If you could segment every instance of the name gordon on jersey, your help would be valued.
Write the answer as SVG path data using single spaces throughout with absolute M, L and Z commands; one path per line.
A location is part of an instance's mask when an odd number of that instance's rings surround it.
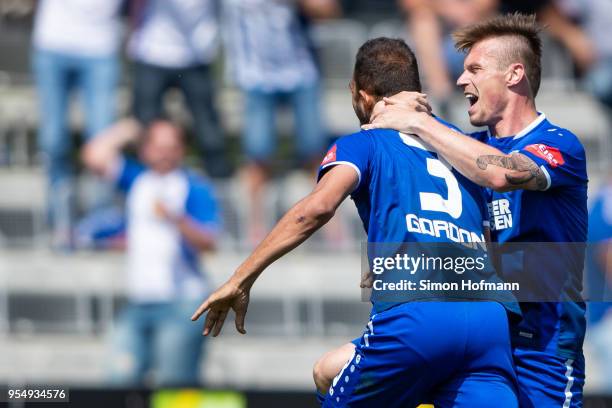
M 427 235 L 438 238 L 445 237 L 452 242 L 463 243 L 478 243 L 485 242 L 484 236 L 481 231 L 478 233 L 466 230 L 457 226 L 454 223 L 442 220 L 431 219 L 419 217 L 414 214 L 406 214 L 406 220 L 407 228 L 409 232 Z

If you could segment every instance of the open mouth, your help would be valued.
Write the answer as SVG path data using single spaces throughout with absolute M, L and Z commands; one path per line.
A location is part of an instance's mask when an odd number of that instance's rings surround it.
M 473 106 L 478 100 L 478 96 L 474 95 L 476 94 L 470 93 L 469 92 L 464 94 L 470 105 L 471 106 Z

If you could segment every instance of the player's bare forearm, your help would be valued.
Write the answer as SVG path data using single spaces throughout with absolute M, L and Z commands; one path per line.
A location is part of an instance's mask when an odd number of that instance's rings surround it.
M 253 252 L 237 269 L 228 281 L 207 298 L 193 315 L 191 320 L 196 320 L 203 314 L 208 311 L 204 327 L 204 336 L 212 332 L 214 337 L 219 334 L 227 314 L 230 308 L 236 312 L 236 327 L 239 332 L 244 333 L 244 321 L 248 304 L 250 290 L 256 279 L 268 266 L 303 242 L 331 218 L 340 204 L 356 186 L 358 182 L 358 176 L 350 166 L 338 165 L 325 174 L 312 193 L 291 208 L 276 225 L 270 233 L 258 246 Z
M 241 286 L 249 288 L 262 271 L 275 261 L 302 243 L 316 231 L 331 219 L 340 203 L 345 199 L 356 184 L 358 179 L 353 169 L 346 166 L 336 166 L 327 173 L 323 177 L 312 193 L 297 203 L 285 214 L 268 235 L 256 248 L 253 252 L 236 271 L 232 278 Z
M 317 202 L 317 196 L 316 191 L 300 201 L 285 214 L 269 234 L 257 247 L 253 252 L 236 271 L 232 278 L 242 287 L 250 288 L 256 279 L 269 265 L 301 244 L 317 230 L 330 220 L 336 210 L 333 206 L 326 207 Z
M 387 128 L 394 129 L 404 133 L 417 135 L 462 174 L 477 184 L 502 192 L 519 189 L 538 190 L 546 189 L 547 183 L 546 176 L 533 160 L 523 154 L 515 153 L 508 155 L 493 147 L 451 129 L 429 114 L 428 109 L 423 109 L 425 95 L 415 92 L 401 92 L 391 97 L 383 98 L 384 107 L 374 110 L 371 119 L 371 123 L 363 126 L 364 129 Z
M 497 191 L 508 191 L 518 189 L 543 190 L 547 185 L 546 176 L 533 160 L 520 153 L 512 153 L 508 155 L 493 147 L 451 129 L 430 116 L 424 117 L 416 125 L 414 131 L 417 135 L 432 147 L 455 168 L 465 176 L 479 185 L 491 188 Z
M 544 190 L 547 186 L 547 180 L 546 176 L 537 164 L 526 156 L 519 153 L 512 153 L 509 155 L 483 155 L 478 157 L 476 161 L 479 168 L 485 170 L 491 165 L 509 170 L 504 175 L 506 183 L 496 188 L 499 190 L 511 190 L 521 188 L 535 190 Z
M 453 130 L 438 121 L 433 117 L 429 115 L 420 115 L 420 120 L 416 121 L 410 130 L 428 144 L 455 168 L 465 176 L 480 185 L 488 187 L 493 187 L 495 183 L 493 181 L 495 174 L 495 168 L 491 167 L 483 169 L 476 163 L 481 156 L 505 156 L 501 151 Z
M 208 311 L 204 325 L 203 335 L 207 336 L 212 333 L 215 338 L 219 334 L 230 308 L 236 312 L 236 328 L 240 333 L 245 334 L 244 323 L 249 301 L 251 287 L 262 272 L 276 260 L 296 247 L 330 219 L 334 211 L 323 211 L 318 209 L 313 201 L 317 194 L 313 193 L 299 202 L 287 212 L 270 233 L 253 252 L 237 269 L 227 282 L 210 295 L 195 312 L 191 319 L 196 320 L 203 314 Z

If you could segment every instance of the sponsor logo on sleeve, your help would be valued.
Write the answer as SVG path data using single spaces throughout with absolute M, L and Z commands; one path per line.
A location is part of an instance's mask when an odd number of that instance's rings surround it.
M 323 159 L 321 166 L 323 166 L 329 163 L 336 161 L 336 157 L 337 145 L 334 145 L 327 153 Z
M 525 147 L 525 150 L 543 159 L 548 162 L 551 167 L 555 168 L 565 163 L 562 155 L 558 148 L 548 146 L 544 144 L 533 144 Z

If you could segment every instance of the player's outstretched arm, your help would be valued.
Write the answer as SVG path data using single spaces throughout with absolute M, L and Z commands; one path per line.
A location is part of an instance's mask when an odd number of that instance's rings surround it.
M 462 174 L 477 184 L 501 192 L 520 189 L 535 190 L 544 190 L 547 186 L 547 177 L 540 168 L 533 160 L 521 153 L 506 154 L 495 148 L 449 128 L 421 109 L 414 109 L 416 99 L 422 99 L 424 95 L 414 92 L 403 92 L 390 98 L 384 98 L 384 108 L 376 109 L 371 119 L 371 124 L 363 126 L 364 129 L 383 128 L 392 128 L 404 133 L 417 135 L 434 149 Z
M 281 219 L 269 234 L 237 269 L 228 281 L 207 298 L 196 311 L 191 319 L 195 322 L 203 313 L 208 312 L 205 320 L 203 334 L 206 336 L 211 333 L 215 336 L 219 334 L 229 310 L 233 309 L 236 315 L 236 328 L 240 333 L 245 334 L 244 323 L 248 305 L 250 289 L 260 274 L 272 263 L 302 243 L 331 218 L 340 204 L 354 189 L 358 183 L 358 176 L 354 169 L 345 165 L 337 165 L 326 173 L 311 193 L 292 207 Z

